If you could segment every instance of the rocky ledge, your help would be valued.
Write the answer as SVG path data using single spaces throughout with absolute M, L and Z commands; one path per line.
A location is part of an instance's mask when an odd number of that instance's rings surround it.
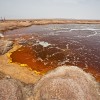
M 34 84 L 27 84 L 23 83 L 18 80 L 13 79 L 5 75 L 3 75 L 2 79 L 0 81 L 0 100 L 100 100 L 100 96 L 99 85 L 95 80 L 90 74 L 88 74 L 81 69 L 75 66 L 63 66 L 59 67 L 45 75 L 36 83 Z
M 0 40 L 0 55 L 4 54 L 9 51 L 12 47 L 13 45 L 13 41 L 5 40 Z
M 0 38 L 3 38 L 4 36 L 1 32 L 0 34 Z

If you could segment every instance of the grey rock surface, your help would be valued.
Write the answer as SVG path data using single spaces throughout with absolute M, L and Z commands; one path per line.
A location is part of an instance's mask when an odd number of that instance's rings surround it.
M 23 97 L 21 87 L 18 85 L 16 80 L 12 79 L 3 79 L 1 80 L 0 81 L 0 100 L 24 100 Z
M 0 37 L 3 38 L 5 36 L 1 33 L 0 32 Z
M 0 55 L 3 54 L 4 54 L 11 49 L 13 45 L 13 41 L 5 40 L 0 40 Z
M 33 92 L 34 96 L 33 94 L 33 99 L 30 100 L 100 100 L 99 92 L 99 88 L 98 84 L 91 75 L 88 74 L 81 69 L 77 67 L 73 66 L 69 67 L 67 66 L 57 67 L 54 71 L 52 71 L 46 75 L 40 80 L 39 81 L 35 86 Z

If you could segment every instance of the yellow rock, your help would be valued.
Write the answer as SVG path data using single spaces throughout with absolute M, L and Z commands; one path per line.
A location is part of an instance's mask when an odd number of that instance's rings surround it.
M 20 64 L 21 67 L 27 67 L 29 65 L 25 64 Z
M 9 60 L 9 63 L 12 63 L 12 60 Z
M 7 58 L 8 56 L 9 58 L 12 53 L 10 51 L 8 54 L 7 52 Z
M 34 69 L 34 73 L 38 75 L 41 74 L 41 73 L 35 70 Z

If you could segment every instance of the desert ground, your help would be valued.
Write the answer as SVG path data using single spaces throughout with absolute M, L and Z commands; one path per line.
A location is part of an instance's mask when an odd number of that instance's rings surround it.
M 55 41 L 55 39 L 58 35 L 63 38 L 62 39 L 58 37 L 59 39 L 58 41 L 63 39 L 62 43 L 68 42 L 66 36 L 64 32 L 61 36 L 60 31 L 61 31 L 65 32 L 66 31 L 70 32 L 71 31 L 74 37 L 74 34 L 80 34 L 81 30 L 78 31 L 76 30 L 73 32 L 71 30 L 67 29 L 67 31 L 63 28 L 59 30 L 58 27 L 53 29 L 53 31 L 57 31 L 56 37 L 49 29 L 47 29 L 51 32 L 46 35 L 47 31 L 43 31 L 43 35 L 41 29 L 42 25 L 51 25 L 49 28 L 56 27 L 55 25 L 77 24 L 81 26 L 81 24 L 91 25 L 95 25 L 95 23 L 99 27 L 100 21 L 100 20 L 76 20 L 54 19 L 40 19 L 30 20 L 24 19 L 26 20 L 1 20 L 0 23 L 0 82 L 1 86 L 4 86 L 4 88 L 0 87 L 0 89 L 4 91 L 1 95 L 0 100 L 4 100 L 4 95 L 8 98 L 7 95 L 7 91 L 4 89 L 12 89 L 9 93 L 8 95 L 12 95 L 10 99 L 6 100 L 52 100 L 50 99 L 60 100 L 68 98 L 68 100 L 99 100 L 100 98 L 100 68 L 97 66 L 100 66 L 97 62 L 99 61 L 99 54 L 94 56 L 94 58 L 95 56 L 97 61 L 95 64 L 93 61 L 93 65 L 97 64 L 96 69 L 93 67 L 88 67 L 88 69 L 86 64 L 90 64 L 92 66 L 89 62 L 90 58 L 88 60 L 89 55 L 88 54 L 86 58 L 81 59 L 81 62 L 77 62 L 79 61 L 73 63 L 73 59 L 77 59 L 73 56 L 80 56 L 75 54 L 75 53 L 80 54 L 79 53 L 78 49 L 73 53 L 73 49 L 69 49 L 69 45 L 66 45 L 66 50 L 60 42 Z M 91 31 L 90 29 L 88 30 L 82 30 L 82 31 L 85 34 L 79 37 L 83 38 L 82 39 L 86 37 L 90 39 L 86 39 L 88 40 L 93 38 L 90 37 L 97 35 L 94 31 L 95 30 Z M 66 63 L 65 67 L 61 62 L 64 62 L 67 54 L 70 55 L 69 59 L 71 59 L 70 63 L 66 62 L 64 64 Z M 83 48 L 81 48 L 81 44 L 80 43 L 73 40 L 77 47 L 78 48 L 87 50 L 84 45 Z M 24 29 L 32 26 L 32 24 L 34 29 L 34 33 L 31 33 L 31 28 L 30 30 L 22 31 L 24 30 Z M 50 53 L 54 53 L 57 52 L 61 52 L 56 57 L 56 55 L 52 58 Z M 89 48 L 87 53 L 90 53 L 92 57 L 93 55 L 92 50 Z M 31 61 L 30 57 L 33 57 L 35 63 L 28 63 Z M 81 63 L 85 59 L 87 60 L 85 64 L 85 65 Z M 68 91 L 67 95 L 62 91 L 59 90 L 62 90 L 63 88 L 65 92 Z M 37 27 L 38 25 L 40 29 L 38 34 L 37 28 L 38 29 Z M 55 91 L 61 91 L 56 95 Z M 50 26 L 44 26 L 45 30 L 46 29 Z M 25 56 L 29 57 L 29 60 L 23 58 L 27 57 Z M 80 65 L 81 67 L 80 68 L 76 67 L 76 66 Z M 27 64 L 23 63 L 24 61 L 28 62 Z M 34 66 L 34 71 L 31 66 L 35 65 Z M 60 89 L 59 87 L 61 83 L 62 87 Z M 98 27 L 97 31 L 99 34 L 99 29 Z M 77 91 L 79 91 L 79 94 L 77 95 Z M 73 66 L 72 63 L 77 65 Z M 38 69 L 37 66 L 41 66 Z M 26 34 L 27 31 L 30 33 Z M 43 42 L 45 41 L 43 40 L 47 41 L 49 42 Z M 52 50 L 53 47 L 55 51 Z M 47 56 L 48 54 L 48 59 L 46 58 Z M 41 64 L 42 60 L 44 60 L 43 63 L 42 62 Z M 57 67 L 59 66 L 64 66 L 62 67 Z M 43 94 L 46 92 L 48 94 Z M 68 34 L 67 38 L 70 35 Z M 93 37 L 94 41 L 96 40 Z M 18 91 L 18 94 L 15 92 Z M 13 98 L 14 94 L 15 99 Z M 50 61 L 48 60 L 50 57 Z M 8 82 L 8 86 L 7 88 L 7 84 Z M 20 32 L 17 34 L 15 33 Z M 52 26 L 53 23 L 54 26 Z M 84 53 L 86 53 L 85 50 Z M 61 79 L 62 83 L 60 81 Z M 58 82 L 58 84 L 55 83 Z M 19 29 L 18 31 L 16 30 Z M 19 61 L 18 59 L 19 56 Z M 68 67 L 71 66 L 73 67 Z M 42 69 L 44 68 L 45 70 Z M 68 86 L 65 85 L 67 84 Z M 48 89 L 51 88 L 50 90 Z M 86 91 L 84 90 L 87 89 Z M 74 89 L 74 94 L 73 92 Z M 15 95 L 13 92 L 14 91 Z M 52 93 L 54 92 L 55 94 Z

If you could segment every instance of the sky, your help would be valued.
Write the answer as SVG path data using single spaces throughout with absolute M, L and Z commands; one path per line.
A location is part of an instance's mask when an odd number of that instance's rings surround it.
M 46 19 L 51 18 L 56 18 L 73 19 L 100 19 L 100 0 L 0 0 L 0 17 L 2 17 L 8 19 L 37 19 L 48 18 Z

